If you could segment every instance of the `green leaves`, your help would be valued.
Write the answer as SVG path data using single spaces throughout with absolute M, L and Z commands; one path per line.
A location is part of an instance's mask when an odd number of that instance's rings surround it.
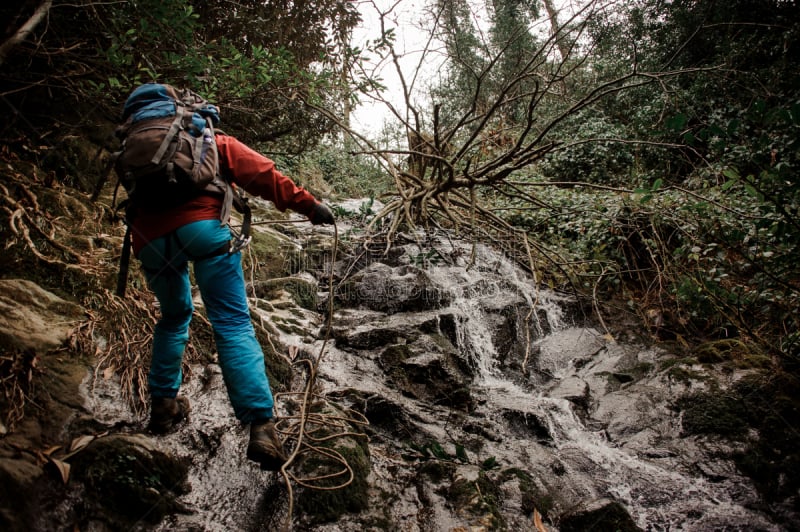
M 666 129 L 676 134 L 681 133 L 685 129 L 688 122 L 688 116 L 683 113 L 679 113 L 670 117 L 665 121 L 665 125 Z
M 647 203 L 652 199 L 654 194 L 658 192 L 661 188 L 663 184 L 663 178 L 657 178 L 653 183 L 650 188 L 639 188 L 634 191 L 635 194 L 639 195 L 639 203 Z
M 726 191 L 730 189 L 734 185 L 739 182 L 740 178 L 739 173 L 732 169 L 727 169 L 723 171 L 723 175 L 727 178 L 727 181 L 722 184 L 721 189 L 722 191 Z
M 415 452 L 414 454 L 407 454 L 403 457 L 408 460 L 423 460 L 436 459 L 446 461 L 458 461 L 462 463 L 469 463 L 469 458 L 465 448 L 461 443 L 454 443 L 454 455 L 447 451 L 439 442 L 433 441 L 422 445 L 411 443 L 407 446 Z

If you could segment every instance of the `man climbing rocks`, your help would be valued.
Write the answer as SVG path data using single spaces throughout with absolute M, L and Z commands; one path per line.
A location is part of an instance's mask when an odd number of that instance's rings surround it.
M 149 286 L 159 301 L 161 316 L 154 329 L 151 365 L 148 380 L 151 402 L 150 431 L 161 434 L 172 430 L 189 412 L 188 399 L 178 396 L 182 378 L 182 358 L 188 339 L 193 307 L 188 264 L 193 263 L 195 279 L 212 326 L 223 377 L 235 415 L 241 422 L 250 424 L 250 437 L 246 456 L 268 470 L 278 470 L 287 459 L 275 428 L 272 393 L 265 369 L 264 357 L 251 322 L 239 249 L 231 251 L 232 233 L 223 210 L 226 194 L 202 190 L 168 207 L 148 208 L 147 199 L 139 197 L 128 209 L 127 216 L 131 231 L 133 252 L 140 261 Z M 273 202 L 279 211 L 291 209 L 308 217 L 312 224 L 334 224 L 333 211 L 276 169 L 274 162 L 230 136 L 214 133 L 210 120 L 207 128 L 200 131 L 213 140 L 218 156 L 218 174 L 227 182 L 252 194 Z M 126 111 L 143 107 L 132 104 L 132 100 L 143 95 L 151 102 L 164 93 L 163 85 L 149 84 L 134 91 L 126 103 Z M 169 108 L 174 115 L 183 108 L 180 102 Z

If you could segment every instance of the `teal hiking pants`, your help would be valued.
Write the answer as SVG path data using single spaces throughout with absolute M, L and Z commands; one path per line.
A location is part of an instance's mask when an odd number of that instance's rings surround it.
M 182 359 L 189 336 L 189 327 L 194 308 L 192 301 L 188 262 L 193 262 L 195 278 L 209 319 L 212 325 L 224 381 L 236 417 L 245 423 L 262 421 L 273 416 L 273 398 L 265 368 L 264 355 L 256 338 L 249 311 L 241 262 L 241 254 L 214 253 L 229 243 L 231 235 L 228 226 L 221 226 L 219 220 L 203 220 L 188 224 L 167 235 L 149 242 L 140 252 L 138 257 L 142 264 L 148 284 L 160 303 L 161 316 L 154 329 L 152 359 L 148 380 L 151 397 L 176 397 L 182 381 Z

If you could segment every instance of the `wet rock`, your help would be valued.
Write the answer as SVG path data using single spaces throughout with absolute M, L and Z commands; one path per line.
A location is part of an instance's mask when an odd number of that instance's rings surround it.
M 16 349 L 31 349 L 38 352 L 45 352 L 63 344 L 70 332 L 85 316 L 83 309 L 78 305 L 67 301 L 42 288 L 34 282 L 22 279 L 0 279 L 0 344 Z
M 36 512 L 35 506 L 38 501 L 37 492 L 37 484 L 43 472 L 42 468 L 28 460 L 20 458 L 0 458 L 0 502 L 0 529 L 10 532 L 28 532 Z
M 625 507 L 617 501 L 603 498 L 586 502 L 562 515 L 559 524 L 559 532 L 585 532 L 591 530 L 602 531 L 633 532 L 640 532 L 642 529 L 636 525 Z
M 696 465 L 697 469 L 701 472 L 703 476 L 714 482 L 718 482 L 734 476 L 737 474 L 736 467 L 731 461 L 723 460 L 718 460 L 708 459 L 710 460 L 699 462 Z
M 336 327 L 331 331 L 338 347 L 366 350 L 373 349 L 396 343 L 403 341 L 414 340 L 419 333 L 407 327 L 380 327 L 379 324 L 373 324 L 354 330 L 347 327 Z
M 387 315 L 369 310 L 360 310 L 348 309 L 337 313 L 334 319 L 334 326 L 331 330 L 332 336 L 338 347 L 350 350 L 366 351 L 384 347 L 394 344 L 412 343 L 420 337 L 422 324 L 428 324 L 435 318 L 435 314 L 428 312 L 423 313 Z
M 249 287 L 257 298 L 268 300 L 275 300 L 280 298 L 280 292 L 285 291 L 302 308 L 309 310 L 316 310 L 319 306 L 320 302 L 317 292 L 317 281 L 299 276 L 292 276 L 256 281 Z
M 441 308 L 447 305 L 451 299 L 448 293 L 436 287 L 425 271 L 412 266 L 403 266 L 395 268 L 382 263 L 374 263 L 352 277 L 350 282 L 344 284 L 337 293 L 337 301 L 348 306 L 359 306 L 369 309 L 391 314 L 399 312 L 413 312 Z
M 535 362 L 535 369 L 551 376 L 558 377 L 566 376 L 577 366 L 583 366 L 591 362 L 605 347 L 605 343 L 598 331 L 590 328 L 567 328 L 553 333 L 539 340 L 536 344 L 539 350 Z
M 188 470 L 188 461 L 170 456 L 156 449 L 154 443 L 147 436 L 118 434 L 94 440 L 70 460 L 75 478 L 83 483 L 87 492 L 91 496 L 84 509 L 83 519 L 92 520 L 100 519 L 111 524 L 113 528 L 129 528 L 136 522 L 158 523 L 169 513 L 186 511 L 176 498 L 190 490 L 186 481 Z
M 448 359 L 447 355 L 440 353 L 425 353 L 403 361 L 401 367 L 405 382 L 404 390 L 413 397 L 429 400 L 435 404 L 442 404 L 454 409 L 470 410 L 473 403 L 466 379 L 458 373 Z
M 443 337 L 438 335 L 422 335 L 412 344 L 392 345 L 383 350 L 379 357 L 379 363 L 392 383 L 392 387 L 400 390 L 407 396 L 423 400 L 461 410 L 472 410 L 473 402 L 468 388 L 469 378 L 460 370 L 455 348 Z
M 503 419 L 507 422 L 513 432 L 526 439 L 531 438 L 543 444 L 551 444 L 553 438 L 546 423 L 533 413 L 511 410 L 507 410 L 502 413 Z
M 418 431 L 411 421 L 406 410 L 399 404 L 384 396 L 373 394 L 366 397 L 362 397 L 352 406 L 355 410 L 360 412 L 366 417 L 370 424 L 370 428 L 384 433 L 393 438 L 408 439 Z M 347 394 L 351 399 L 355 395 L 362 395 L 358 392 L 351 391 Z
M 585 409 L 589 406 L 590 398 L 590 389 L 588 383 L 580 377 L 571 376 L 556 382 L 556 385 L 547 393 L 550 397 L 568 400 L 580 408 Z
M 670 415 L 663 405 L 666 396 L 663 391 L 653 387 L 643 385 L 636 387 L 610 393 L 597 399 L 597 405 L 592 415 L 594 419 L 605 423 L 607 433 L 612 441 L 624 441 L 631 439 L 633 435 L 658 424 L 661 419 Z

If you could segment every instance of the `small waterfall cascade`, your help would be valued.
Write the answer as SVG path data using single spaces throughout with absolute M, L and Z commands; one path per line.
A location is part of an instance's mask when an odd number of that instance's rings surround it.
M 697 442 L 680 439 L 679 422 L 669 411 L 669 383 L 653 378 L 610 393 L 606 385 L 610 368 L 625 356 L 649 360 L 657 354 L 642 347 L 619 345 L 593 328 L 570 323 L 567 308 L 570 298 L 535 286 L 532 280 L 509 260 L 487 248 L 478 247 L 473 267 L 433 266 L 427 270 L 433 281 L 453 296 L 450 306 L 458 315 L 457 348 L 475 362 L 476 373 L 472 391 L 485 400 L 479 409 L 489 418 L 497 419 L 511 414 L 539 427 L 535 432 L 542 445 L 505 433 L 503 449 L 494 450 L 508 461 L 523 464 L 532 459 L 559 464 L 560 478 L 552 483 L 563 483 L 564 476 L 583 489 L 585 498 L 611 498 L 624 504 L 641 529 L 657 531 L 688 530 L 781 530 L 749 506 L 759 499 L 753 487 L 727 464 L 725 478 L 704 479 L 690 461 L 706 459 L 698 454 Z M 497 315 L 508 315 L 511 310 L 515 313 L 517 356 L 525 356 L 533 371 L 514 374 L 500 367 L 502 356 L 496 341 Z M 608 433 L 604 416 L 627 426 L 617 431 L 630 434 L 630 443 Z M 580 400 L 574 395 L 562 393 L 565 383 L 583 383 Z M 608 411 L 616 406 L 621 411 L 611 416 Z M 730 528 L 732 523 L 742 523 L 743 528 Z
M 387 522 L 388 529 L 418 532 L 467 529 L 490 530 L 468 521 L 450 497 L 450 491 L 421 472 L 425 463 L 408 459 L 409 443 L 438 442 L 452 457 L 441 461 L 454 472 L 451 479 L 477 481 L 488 458 L 498 464 L 492 472 L 523 472 L 541 496 L 554 502 L 545 528 L 557 532 L 560 517 L 583 501 L 610 499 L 624 505 L 636 525 L 647 531 L 780 530 L 760 509 L 756 489 L 729 462 L 715 457 L 716 447 L 700 440 L 682 437 L 679 418 L 670 405 L 685 390 L 656 371 L 662 354 L 655 348 L 617 343 L 575 315 L 576 304 L 570 297 L 541 287 L 513 261 L 487 247 L 445 236 L 427 244 L 409 243 L 382 264 L 380 256 L 349 276 L 353 298 L 338 306 L 332 320 L 333 330 L 317 379 L 320 394 L 363 411 L 370 420 L 370 511 L 344 514 L 335 521 L 297 529 L 332 532 L 373 528 L 374 522 Z M 184 390 L 194 405 L 191 422 L 157 442 L 159 447 L 191 461 L 190 492 L 182 498 L 188 513 L 170 516 L 154 530 L 274 530 L 285 493 L 277 476 L 254 467 L 243 455 L 248 433 L 233 417 L 218 368 L 211 365 L 198 369 Z M 253 315 L 276 328 L 275 345 L 315 354 L 321 350 L 325 330 L 321 313 L 292 304 L 288 291 L 279 304 L 253 300 Z M 519 503 L 519 487 L 503 492 L 500 511 L 509 530 L 531 529 L 531 512 Z M 117 418 L 114 393 L 94 393 L 90 408 L 98 418 Z M 453 394 L 467 388 L 469 397 L 461 405 L 448 402 Z M 324 272 L 313 272 L 319 281 L 319 297 L 328 297 Z M 456 444 L 467 459 L 456 459 Z

